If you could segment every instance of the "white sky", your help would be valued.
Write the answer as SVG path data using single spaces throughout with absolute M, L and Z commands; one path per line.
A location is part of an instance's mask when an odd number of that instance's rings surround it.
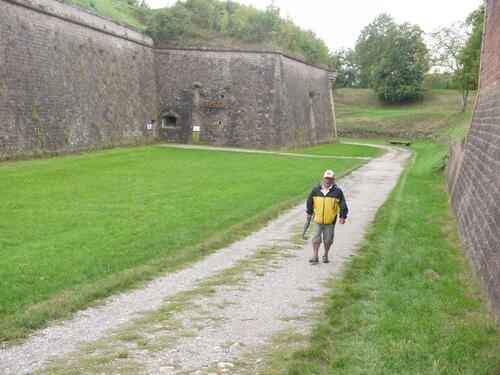
M 281 16 L 288 16 L 298 25 L 302 28 L 314 31 L 318 37 L 324 40 L 331 51 L 341 48 L 354 47 L 357 38 L 362 28 L 368 24 L 378 15 L 383 12 L 390 14 L 398 22 L 410 22 L 418 25 L 426 32 L 430 32 L 440 27 L 448 25 L 456 21 L 464 21 L 467 15 L 482 4 L 484 0 L 342 0 L 275 0 L 274 2 L 281 10 Z M 269 4 L 271 0 L 235 0 L 237 2 L 263 9 Z M 173 5 L 177 0 L 145 0 L 153 9 Z

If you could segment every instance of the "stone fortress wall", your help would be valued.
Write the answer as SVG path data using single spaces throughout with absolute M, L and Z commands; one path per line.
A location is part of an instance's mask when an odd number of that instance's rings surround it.
M 335 117 L 333 99 L 332 81 L 329 81 L 328 74 L 325 70 L 302 63 L 296 60 L 284 57 L 281 64 L 282 78 L 281 95 L 282 103 L 280 112 L 282 116 L 281 123 L 283 127 L 283 133 L 287 135 L 285 144 L 301 145 L 314 144 L 321 140 L 328 140 L 337 136 L 335 132 Z
M 315 144 L 321 139 L 331 139 L 333 135 L 333 111 L 330 101 L 330 91 L 328 81 L 328 72 L 274 52 L 185 49 L 161 49 L 157 49 L 157 79 L 159 106 L 161 114 L 160 134 L 166 139 L 186 141 L 199 139 L 203 142 L 229 146 L 266 148 L 280 146 L 297 146 Z
M 70 152 L 85 149 L 105 147 L 120 144 L 143 143 L 155 135 L 145 126 L 156 112 L 156 83 L 154 71 L 155 58 L 152 40 L 139 33 L 92 14 L 53 0 L 32 1 L 22 0 L 1 0 L 0 5 L 0 154 L 5 157 L 24 155 Z
M 456 215 L 462 239 L 468 252 L 468 256 L 487 295 L 499 322 L 500 320 L 500 0 L 487 0 L 486 5 L 485 27 L 483 35 L 479 89 L 468 135 L 464 141 L 453 145 L 450 150 L 446 170 L 450 200 Z
M 136 31 L 99 16 L 57 0 L 0 0 L 0 159 L 64 153 L 119 145 L 147 143 L 157 138 L 179 142 L 200 142 L 231 146 L 263 148 L 314 144 L 332 136 L 334 120 L 326 71 L 292 59 L 276 52 L 185 50 L 156 48 L 150 38 Z

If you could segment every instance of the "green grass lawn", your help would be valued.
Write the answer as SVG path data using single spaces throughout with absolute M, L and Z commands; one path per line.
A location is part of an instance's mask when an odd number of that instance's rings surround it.
M 262 154 L 253 154 L 195 150 L 185 150 L 151 146 L 137 148 L 117 149 L 68 157 L 12 162 L 0 164 L 0 315 L 0 341 L 23 336 L 31 329 L 37 328 L 56 318 L 63 317 L 95 300 L 148 279 L 163 271 L 176 269 L 253 230 L 286 206 L 305 198 L 311 187 L 320 180 L 324 169 L 334 169 L 340 176 L 361 164 L 362 160 L 350 159 L 329 160 Z M 372 148 L 336 144 L 329 149 L 334 154 L 365 155 L 372 153 Z
M 383 150 L 379 148 L 354 145 L 343 143 L 339 143 L 332 146 L 331 144 L 327 144 L 290 151 L 294 153 L 307 154 L 317 155 L 334 156 L 339 156 L 346 157 L 344 156 L 367 157 L 375 157 L 383 153 Z
M 466 133 L 471 116 L 475 92 L 471 93 L 468 106 L 466 112 L 461 112 L 460 101 L 460 93 L 456 90 L 430 90 L 422 101 L 417 101 L 395 105 L 384 104 L 379 102 L 373 90 L 367 89 L 337 89 L 335 96 L 335 102 L 339 134 L 343 136 L 366 137 L 376 137 L 415 138 L 435 140 L 443 142 L 462 136 Z
M 404 174 L 389 199 L 378 212 L 365 241 L 357 255 L 346 267 L 341 278 L 330 282 L 331 291 L 325 300 L 325 309 L 317 316 L 318 322 L 305 348 L 291 353 L 286 350 L 272 353 L 269 359 L 270 366 L 269 373 L 276 374 L 466 374 L 500 374 L 500 337 L 491 313 L 486 309 L 487 305 L 457 237 L 457 229 L 448 204 L 442 170 L 447 150 L 441 144 L 418 142 L 411 147 L 416 153 L 416 157 Z

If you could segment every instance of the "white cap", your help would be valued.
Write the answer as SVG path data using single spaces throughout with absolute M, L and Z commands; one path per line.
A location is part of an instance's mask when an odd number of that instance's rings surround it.
M 331 170 L 326 170 L 323 177 L 326 178 L 334 178 L 334 172 Z

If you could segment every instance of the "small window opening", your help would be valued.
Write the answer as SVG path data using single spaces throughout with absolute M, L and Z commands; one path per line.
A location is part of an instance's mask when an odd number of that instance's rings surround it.
M 162 121 L 161 126 L 163 128 L 173 128 L 177 127 L 177 117 L 172 115 L 167 114 L 162 117 Z
M 220 98 L 224 98 L 224 94 L 222 94 L 221 93 Z

